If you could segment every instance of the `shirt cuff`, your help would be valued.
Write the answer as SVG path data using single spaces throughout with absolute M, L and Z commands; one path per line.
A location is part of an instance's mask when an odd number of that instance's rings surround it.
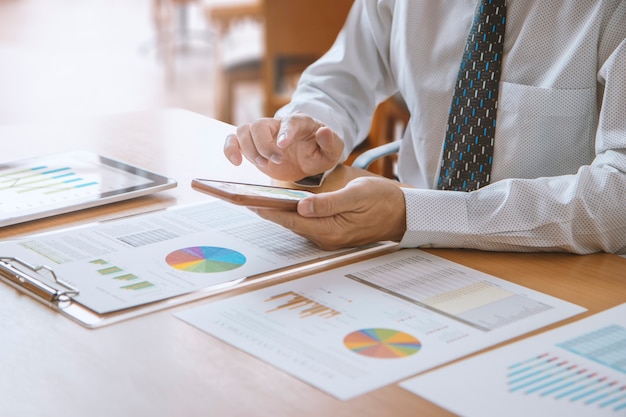
M 400 247 L 452 247 L 459 248 L 464 247 L 470 233 L 467 210 L 467 199 L 470 193 L 462 192 L 403 188 L 406 207 L 407 229 L 400 243 Z
M 315 175 L 306 177 L 293 182 L 300 186 L 309 187 L 314 188 L 312 187 L 317 187 L 321 186 L 326 177 L 335 169 L 335 167 L 330 169 L 325 172 Z

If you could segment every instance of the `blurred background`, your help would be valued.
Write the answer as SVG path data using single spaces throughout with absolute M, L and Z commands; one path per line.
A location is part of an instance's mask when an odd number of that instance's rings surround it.
M 329 49 L 344 23 L 354 0 L 0 0 L 0 124 L 20 123 L 45 119 L 61 119 L 175 107 L 187 109 L 234 125 L 264 116 L 271 116 L 288 101 L 303 69 Z M 369 137 L 353 154 L 398 139 L 408 119 L 408 111 L 399 98 L 393 98 L 381 104 L 374 115 Z M 391 157 L 374 163 L 371 170 L 386 176 L 394 176 L 395 159 Z
M 211 9 L 253 4 L 255 0 L 162 0 L 0 0 L 0 124 L 15 123 L 41 119 L 133 111 L 169 107 L 180 107 L 213 117 L 217 116 L 216 108 L 221 94 L 218 69 L 221 65 L 220 48 L 225 38 L 210 18 Z M 239 93 L 244 95 L 236 112 L 241 120 L 256 117 L 262 112 L 259 80 L 238 86 Z M 260 27 L 244 23 L 255 19 L 245 18 L 238 24 L 248 29 L 238 30 L 237 40 L 241 45 L 240 59 L 246 60 L 246 54 L 259 56 Z

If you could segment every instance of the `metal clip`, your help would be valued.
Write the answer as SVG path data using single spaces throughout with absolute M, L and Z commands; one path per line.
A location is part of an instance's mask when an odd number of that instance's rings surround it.
M 71 285 L 63 281 L 57 277 L 53 270 L 45 266 L 34 266 L 17 258 L 11 257 L 0 257 L 0 275 L 8 280 L 15 285 L 30 291 L 40 297 L 50 302 L 65 302 L 78 295 L 79 291 Z M 42 271 L 47 271 L 50 275 L 55 284 L 59 285 L 64 288 L 56 288 L 40 279 L 36 278 L 36 274 L 43 278 Z M 20 265 L 34 274 L 25 272 L 14 264 Z

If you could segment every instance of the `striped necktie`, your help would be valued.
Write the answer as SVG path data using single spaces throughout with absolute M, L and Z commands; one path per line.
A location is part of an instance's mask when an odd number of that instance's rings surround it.
M 472 191 L 489 184 L 492 164 L 498 97 L 498 89 L 500 77 L 506 16 L 505 0 L 482 0 L 478 6 L 473 24 L 468 37 L 453 96 L 443 148 L 443 156 L 437 188 L 441 190 Z

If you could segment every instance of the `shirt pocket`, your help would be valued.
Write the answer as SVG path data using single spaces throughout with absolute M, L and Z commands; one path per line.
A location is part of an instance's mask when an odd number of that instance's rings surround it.
M 574 89 L 551 89 L 503 82 L 500 87 L 492 171 L 492 181 L 508 178 L 533 178 L 574 174 L 580 166 L 590 164 L 595 156 L 595 133 L 597 126 L 596 88 Z

